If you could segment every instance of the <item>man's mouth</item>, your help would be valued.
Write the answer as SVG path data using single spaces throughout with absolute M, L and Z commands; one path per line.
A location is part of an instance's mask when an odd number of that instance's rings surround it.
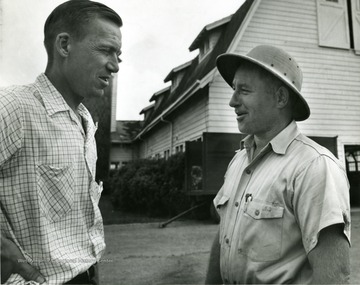
M 109 77 L 103 76 L 99 76 L 99 78 L 103 84 L 104 86 L 108 86 L 109 84 Z
M 246 113 L 236 113 L 238 121 L 240 119 L 242 119 L 248 114 Z

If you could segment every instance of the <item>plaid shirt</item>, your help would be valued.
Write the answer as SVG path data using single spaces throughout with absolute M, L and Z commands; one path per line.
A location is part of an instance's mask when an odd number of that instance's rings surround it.
M 88 269 L 91 265 L 99 261 L 105 248 L 102 218 L 98 206 L 102 187 L 95 182 L 95 169 L 97 156 L 94 136 L 96 129 L 89 112 L 81 103 L 77 108 L 82 119 L 82 123 L 44 74 L 41 74 L 34 84 L 0 89 L 0 202 L 1 234 L 15 242 L 29 262 L 39 269 L 49 284 L 62 284 Z M 25 279 L 14 273 L 7 282 L 11 284 L 25 284 Z

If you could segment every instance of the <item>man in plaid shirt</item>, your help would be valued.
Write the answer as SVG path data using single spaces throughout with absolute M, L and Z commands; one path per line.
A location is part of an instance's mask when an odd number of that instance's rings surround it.
M 0 89 L 0 211 L 1 233 L 1 283 L 12 284 L 26 284 L 28 280 L 46 284 L 97 284 L 96 264 L 100 259 L 105 247 L 103 225 L 98 203 L 102 188 L 95 180 L 95 169 L 97 156 L 95 138 L 96 127 L 88 111 L 81 102 L 86 97 L 101 97 L 109 83 L 112 74 L 118 72 L 120 59 L 122 39 L 120 29 L 122 21 L 118 14 L 108 7 L 100 3 L 84 0 L 71 0 L 60 5 L 50 14 L 45 24 L 44 32 L 45 36 L 44 43 L 49 58 L 45 73 L 39 75 L 35 83 L 23 86 L 14 86 Z

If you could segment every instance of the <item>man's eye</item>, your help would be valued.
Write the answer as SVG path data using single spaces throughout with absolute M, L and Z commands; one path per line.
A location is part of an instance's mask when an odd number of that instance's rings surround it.
M 110 52 L 110 50 L 105 48 L 99 50 L 106 55 L 108 55 Z

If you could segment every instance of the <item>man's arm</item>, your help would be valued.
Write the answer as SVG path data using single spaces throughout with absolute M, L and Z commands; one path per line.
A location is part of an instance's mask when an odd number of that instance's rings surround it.
M 318 242 L 314 249 L 309 252 L 308 256 L 313 272 L 313 284 L 349 284 L 350 280 L 350 247 L 347 239 L 343 232 L 343 224 L 337 224 L 328 227 L 320 231 Z
M 41 275 L 39 271 L 26 262 L 24 256 L 14 242 L 6 238 L 1 237 L 1 285 L 7 281 L 11 274 L 16 273 L 22 276 L 26 281 L 30 280 L 35 281 L 39 283 L 45 283 L 45 278 Z
M 223 282 L 221 277 L 220 268 L 220 252 L 219 235 L 219 231 L 216 236 L 211 249 L 209 263 L 206 277 L 205 284 L 222 284 Z

